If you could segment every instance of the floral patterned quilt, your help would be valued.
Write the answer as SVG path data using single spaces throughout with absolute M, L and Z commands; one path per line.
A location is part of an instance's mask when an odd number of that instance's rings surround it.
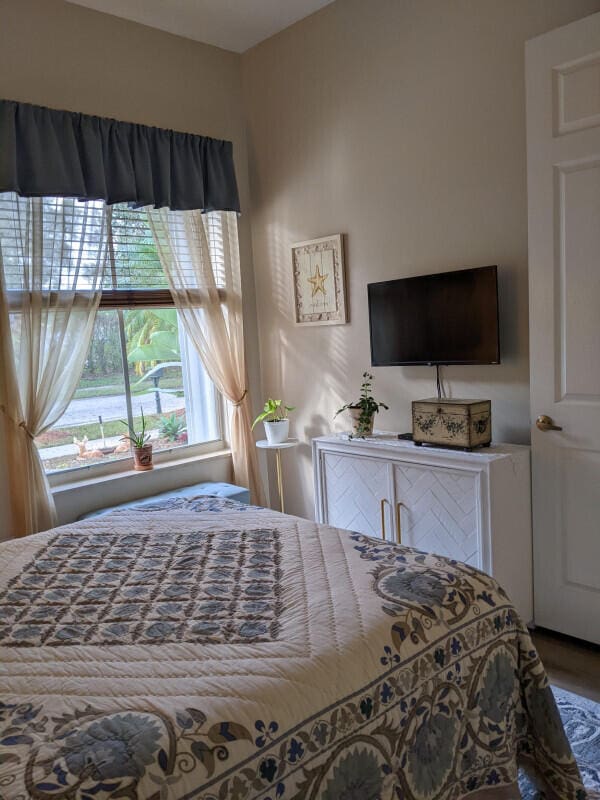
M 0 796 L 6 800 L 100 800 L 108 798 L 171 800 L 388 800 L 518 799 L 517 765 L 525 765 L 551 800 L 583 800 L 586 796 L 543 669 L 527 632 L 504 593 L 491 578 L 468 566 L 414 550 L 263 509 L 207 498 L 173 501 L 166 507 L 118 512 L 0 545 Z

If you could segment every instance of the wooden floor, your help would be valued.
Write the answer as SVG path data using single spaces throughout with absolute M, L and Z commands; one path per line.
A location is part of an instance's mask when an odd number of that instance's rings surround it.
M 600 646 L 593 645 L 539 628 L 532 631 L 532 637 L 552 684 L 561 688 L 586 697 L 600 703 Z

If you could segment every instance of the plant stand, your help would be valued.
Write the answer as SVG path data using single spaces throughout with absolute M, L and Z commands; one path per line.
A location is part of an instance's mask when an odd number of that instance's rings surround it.
M 288 439 L 288 440 L 280 443 L 272 444 L 265 440 L 256 441 L 256 446 L 261 449 L 269 450 L 270 449 L 275 450 L 276 456 L 277 482 L 278 486 L 280 513 L 285 513 L 283 485 L 281 458 L 281 450 L 296 447 L 299 443 L 298 439 Z

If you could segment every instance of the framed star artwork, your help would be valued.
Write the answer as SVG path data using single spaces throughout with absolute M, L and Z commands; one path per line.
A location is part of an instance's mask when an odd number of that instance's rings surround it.
M 328 325 L 343 324 L 347 322 L 342 234 L 338 234 L 321 238 L 292 244 L 292 253 L 295 323 L 305 325 Z

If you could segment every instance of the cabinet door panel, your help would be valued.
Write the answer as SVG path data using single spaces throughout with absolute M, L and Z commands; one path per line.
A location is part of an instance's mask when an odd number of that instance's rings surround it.
M 475 474 L 460 470 L 448 470 L 426 466 L 399 465 L 394 466 L 396 501 L 404 503 L 401 513 L 402 543 L 429 552 L 450 557 L 480 568 L 479 525 L 479 477 Z
M 321 453 L 323 480 L 323 500 L 326 522 L 331 525 L 378 537 L 382 536 L 381 523 L 381 500 L 390 498 L 390 466 L 388 461 L 329 452 Z M 390 503 L 385 504 L 387 538 L 392 538 L 390 524 Z

